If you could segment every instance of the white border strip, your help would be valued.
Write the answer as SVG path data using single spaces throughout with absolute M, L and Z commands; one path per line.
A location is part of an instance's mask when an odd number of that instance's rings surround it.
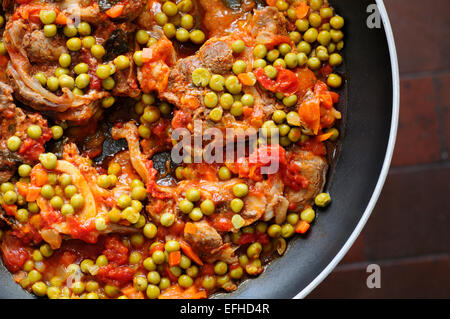
M 377 6 L 382 19 L 388 43 L 389 48 L 392 72 L 393 90 L 393 105 L 390 135 L 384 162 L 380 175 L 373 194 L 364 213 L 356 227 L 349 238 L 339 252 L 321 273 L 307 286 L 294 297 L 294 299 L 300 299 L 305 297 L 328 276 L 346 254 L 353 244 L 359 235 L 371 214 L 374 208 L 382 189 L 389 170 L 395 144 L 397 132 L 399 113 L 400 88 L 399 83 L 399 71 L 395 43 L 389 19 L 384 5 L 383 0 L 376 0 Z

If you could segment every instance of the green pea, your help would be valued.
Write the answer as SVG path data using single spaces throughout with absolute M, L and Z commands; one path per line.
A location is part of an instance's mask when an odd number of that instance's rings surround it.
M 286 238 L 292 237 L 294 235 L 295 231 L 294 227 L 291 224 L 287 223 L 288 224 L 284 224 L 281 228 L 281 237 Z
M 67 88 L 71 90 L 75 87 L 75 81 L 71 76 L 63 74 L 58 78 L 60 87 L 63 88 Z
M 47 81 L 47 78 L 43 72 L 39 72 L 35 74 L 35 77 L 39 82 L 42 86 L 46 85 Z
M 150 238 L 150 239 L 155 237 L 157 233 L 157 227 L 153 223 L 149 223 L 145 225 L 143 229 L 143 233 L 145 237 Z
M 204 277 L 202 281 L 202 287 L 208 290 L 210 290 L 214 288 L 215 287 L 216 281 L 214 276 L 208 276 L 210 275 Z
M 230 110 L 230 113 L 234 116 L 241 116 L 243 113 L 243 104 L 241 102 L 237 101 L 235 102 L 234 102 Z
M 231 208 L 233 212 L 238 213 L 241 211 L 244 205 L 244 203 L 241 199 L 237 198 L 234 198 L 230 203 L 230 208 Z
M 335 29 L 341 29 L 344 25 L 344 19 L 342 17 L 338 16 L 335 16 L 330 19 L 330 25 Z
M 82 36 L 86 36 L 90 35 L 92 30 L 90 24 L 86 22 L 80 22 L 77 29 L 78 29 L 78 33 Z
M 38 205 L 34 202 L 29 202 L 27 207 L 29 212 L 33 214 L 37 214 L 40 210 Z
M 63 135 L 64 132 L 62 127 L 58 125 L 56 125 L 51 127 L 52 135 L 53 139 L 58 140 L 56 139 L 60 139 Z
M 267 65 L 264 69 L 265 75 L 271 79 L 272 79 L 276 78 L 278 73 L 277 69 L 270 65 Z
M 193 30 L 195 31 L 191 31 L 190 36 L 191 41 L 195 44 L 202 44 L 205 40 L 206 37 L 203 31 L 199 30 Z
M 28 220 L 28 211 L 26 209 L 22 208 L 18 210 L 17 209 L 16 215 L 16 219 L 21 223 L 26 223 Z
M 195 85 L 198 86 L 206 87 L 209 83 L 211 78 L 211 74 L 210 73 L 207 69 L 203 68 L 199 68 L 195 70 L 194 70 L 192 74 L 192 80 Z
M 98 44 L 94 44 L 90 49 L 91 53 L 95 58 L 100 59 L 106 54 L 106 52 L 103 46 Z
M 71 184 L 72 184 L 72 178 L 69 174 L 63 173 L 65 174 L 61 174 L 61 176 L 59 178 L 59 184 L 63 187 L 65 187 Z
M 253 67 L 254 69 L 263 68 L 267 65 L 267 62 L 263 59 L 258 59 L 253 62 Z
M 203 215 L 201 209 L 196 207 L 189 213 L 189 217 L 194 221 L 198 221 L 202 219 Z
M 140 186 L 141 187 L 136 187 L 132 189 L 131 196 L 133 199 L 142 201 L 146 199 L 147 197 L 147 192 L 145 188 Z
M 48 25 L 48 24 L 52 24 L 55 22 L 57 14 L 56 13 L 54 10 L 41 10 L 39 14 L 40 19 L 42 23 Z
M 231 173 L 229 169 L 225 166 L 222 166 L 219 170 L 219 179 L 222 180 L 229 180 L 231 177 Z
M 160 118 L 160 110 L 157 108 L 153 106 L 149 106 L 144 109 L 143 119 L 147 122 L 149 123 L 153 123 L 159 120 Z
M 150 271 L 147 275 L 147 279 L 150 284 L 156 285 L 160 283 L 161 282 L 161 278 L 160 274 L 156 271 Z
M 291 52 L 292 49 L 290 45 L 286 43 L 283 43 L 279 45 L 278 48 L 279 53 L 284 56 L 290 52 Z
M 220 98 L 219 103 L 222 108 L 226 110 L 230 109 L 233 103 L 234 103 L 234 99 L 232 95 L 228 93 L 223 93 Z
M 46 295 L 47 291 L 47 286 L 44 282 L 40 281 L 35 283 L 32 286 L 32 290 L 35 295 L 42 297 Z
M 266 58 L 269 62 L 273 62 L 277 59 L 279 58 L 280 54 L 280 53 L 277 49 L 274 49 L 270 50 L 267 54 Z
M 201 196 L 201 195 L 199 190 L 195 188 L 190 188 L 186 193 L 186 199 L 192 202 L 195 202 L 199 200 Z
M 216 93 L 212 92 L 209 92 L 205 94 L 204 99 L 204 103 L 206 107 L 211 108 L 215 107 L 218 103 L 218 97 Z
M 315 212 L 312 208 L 308 208 L 304 210 L 303 210 L 300 215 L 301 220 L 305 221 L 309 223 L 312 223 L 314 221 L 315 217 Z
M 295 42 L 293 43 L 298 44 L 301 40 L 302 37 L 300 33 L 296 31 L 293 31 L 289 33 L 289 36 L 292 42 Z
M 189 41 L 190 38 L 189 31 L 183 28 L 179 28 L 176 32 L 176 39 L 180 42 L 185 42 Z
M 176 28 L 174 24 L 170 23 L 166 23 L 163 27 L 164 34 L 169 38 L 172 38 L 176 36 Z
M 301 52 L 297 54 L 298 65 L 303 66 L 308 62 L 308 58 L 306 54 L 302 52 Z
M 279 67 L 286 68 L 286 63 L 284 59 L 280 58 L 276 59 L 273 63 L 274 68 L 275 67 Z
M 224 262 L 222 261 L 218 261 L 214 266 L 214 270 L 215 274 L 219 275 L 223 275 L 227 273 L 228 269 L 228 265 Z
M 239 74 L 245 72 L 247 67 L 247 65 L 244 61 L 240 60 L 238 60 L 233 64 L 232 69 L 235 74 Z
M 76 79 L 75 78 L 75 82 L 76 86 L 80 89 L 83 89 L 89 86 L 90 82 L 90 76 L 87 74 L 86 73 L 78 75 Z
M 50 200 L 55 194 L 54 188 L 50 185 L 46 184 L 48 185 L 44 185 L 41 189 L 41 196 L 42 196 L 47 199 Z
M 190 30 L 194 27 L 195 23 L 195 20 L 192 15 L 188 14 L 186 14 L 181 17 L 181 21 L 180 23 L 182 28 L 187 29 L 185 30 Z
M 281 226 L 280 226 L 276 224 L 272 224 L 268 229 L 267 232 L 268 235 L 273 238 L 278 238 L 281 234 Z
M 289 4 L 285 1 L 281 0 L 277 0 L 275 4 L 276 8 L 281 11 L 285 11 L 289 8 Z
M 311 53 L 312 49 L 310 44 L 309 43 L 305 41 L 301 41 L 298 45 L 297 48 L 300 53 L 303 53 L 307 55 Z
M 238 94 L 240 93 L 242 89 L 242 85 L 239 81 L 239 80 L 236 76 L 232 75 L 227 78 L 225 82 L 225 86 L 229 92 L 229 93 L 234 94 Z
M 107 90 L 111 90 L 113 89 L 115 85 L 115 80 L 111 77 L 109 77 L 103 80 L 102 81 L 102 87 Z
M 297 19 L 295 23 L 296 27 L 299 32 L 304 32 L 308 30 L 309 26 L 309 21 L 306 19 Z
M 299 128 L 293 127 L 295 128 L 291 128 L 291 130 L 289 132 L 288 137 L 291 142 L 297 142 L 301 139 L 302 133 L 301 135 L 301 130 Z
M 321 17 L 326 19 L 327 18 L 331 18 L 333 15 L 333 9 L 329 7 L 324 7 L 320 9 L 320 15 Z
M 63 216 L 72 215 L 73 215 L 75 211 L 72 205 L 68 204 L 64 204 L 61 208 L 61 213 Z
M 96 39 L 92 36 L 85 36 L 87 37 L 83 37 L 82 42 L 82 46 L 87 49 L 91 49 L 96 43 Z
M 233 189 L 233 194 L 237 197 L 245 197 L 248 193 L 249 190 L 247 185 L 243 183 L 239 183 L 234 185 L 232 191 Z
M 42 130 L 40 126 L 38 125 L 30 125 L 27 129 L 27 135 L 31 138 L 36 140 L 40 138 L 42 135 Z
M 76 194 L 72 196 L 70 200 L 70 204 L 72 205 L 75 210 L 79 210 L 79 209 L 83 208 L 85 201 L 83 196 L 79 194 Z
M 70 38 L 75 37 L 78 33 L 78 32 L 77 28 L 73 25 L 68 25 L 63 28 L 63 32 L 65 36 Z
M 334 53 L 329 56 L 329 64 L 332 66 L 337 66 L 341 65 L 343 60 L 341 55 L 337 53 Z
M 106 64 L 104 65 L 100 65 L 97 67 L 96 74 L 100 79 L 104 79 L 108 78 L 111 74 L 112 73 L 111 66 Z
M 71 51 L 79 51 L 81 48 L 81 42 L 80 38 L 76 38 L 74 37 L 75 38 L 70 38 L 66 43 L 67 48 Z
M 30 165 L 26 164 L 21 164 L 18 168 L 18 172 L 19 176 L 24 177 L 28 177 L 30 175 L 32 168 Z
M 256 45 L 253 51 L 254 56 L 258 58 L 262 59 L 266 56 L 267 52 L 267 50 L 266 46 L 262 44 L 257 44 L 259 45 Z
M 291 107 L 297 104 L 298 97 L 296 96 L 298 95 L 293 94 L 293 95 L 283 98 L 283 104 L 288 107 Z
M 309 58 L 307 63 L 308 67 L 312 70 L 318 70 L 321 66 L 321 62 L 319 58 L 315 57 L 310 57 L 312 58 Z
M 52 37 L 54 37 L 57 33 L 57 28 L 55 24 L 47 24 L 49 25 L 45 25 L 43 29 L 44 35 L 49 38 Z
M 179 2 L 177 6 L 179 11 L 184 12 L 190 12 L 193 8 L 193 2 L 190 0 L 181 0 L 183 1 Z
M 187 275 L 181 275 L 178 279 L 178 281 L 179 285 L 185 288 L 191 287 L 193 284 L 193 279 Z
M 331 201 L 331 198 L 329 194 L 327 193 L 321 193 L 316 196 L 314 201 L 317 206 L 321 207 L 325 207 L 329 205 Z
M 233 52 L 238 54 L 242 53 L 245 49 L 245 45 L 244 41 L 240 40 L 237 40 L 232 43 L 232 48 Z
M 252 259 L 254 258 L 258 258 L 262 250 L 262 245 L 258 242 L 254 243 L 252 243 L 247 249 L 247 256 Z
M 277 123 L 279 124 L 283 123 L 286 118 L 286 113 L 284 111 L 280 110 L 276 110 L 272 115 L 272 120 Z
M 157 299 L 160 294 L 160 288 L 158 286 L 150 284 L 147 288 L 146 290 L 146 294 L 149 299 Z
M 322 22 L 322 19 L 320 15 L 314 12 L 309 15 L 308 19 L 311 26 L 316 28 L 320 26 Z
M 7 141 L 7 146 L 9 150 L 13 152 L 17 151 L 20 147 L 22 142 L 20 138 L 16 136 L 11 136 Z
M 175 220 L 175 216 L 171 213 L 166 212 L 168 213 L 162 213 L 160 220 L 161 225 L 168 227 L 172 226 Z
M 293 68 L 297 67 L 298 63 L 298 59 L 296 54 L 294 53 L 289 53 L 285 56 L 284 60 L 288 68 Z
M 325 31 L 321 31 L 318 35 L 317 40 L 321 45 L 327 46 L 331 41 L 331 36 L 330 32 L 323 30 Z
M 213 201 L 209 199 L 206 199 L 201 203 L 200 208 L 203 214 L 207 216 L 209 216 L 213 214 L 215 210 L 215 205 Z
M 332 87 L 333 88 L 339 88 L 342 84 L 342 78 L 338 75 L 333 73 L 329 75 L 327 81 L 328 86 Z
M 150 37 L 148 33 L 144 30 L 138 30 L 136 34 L 136 40 L 139 44 L 143 45 L 147 43 L 148 42 Z
M 162 251 L 158 250 L 154 252 L 153 251 L 152 258 L 153 262 L 158 265 L 164 263 L 165 259 L 165 255 Z
M 241 98 L 241 103 L 245 106 L 252 107 L 254 104 L 254 97 L 250 94 L 244 94 Z
M 306 42 L 311 43 L 315 42 L 316 41 L 318 36 L 318 32 L 316 28 L 309 28 L 305 33 L 303 37 Z
M 224 77 L 220 75 L 215 74 L 213 75 L 212 75 L 210 80 L 209 82 L 209 86 L 212 90 L 217 91 L 221 91 L 224 89 L 225 81 Z
M 46 169 L 51 170 L 55 169 L 57 164 L 57 158 L 55 154 L 51 153 L 42 153 L 44 154 L 40 154 L 39 159 L 41 163 Z
M 12 183 L 8 182 L 6 182 L 1 184 L 1 191 L 2 193 L 6 193 L 7 191 L 14 190 L 15 188 L 15 187 Z
M 336 43 L 340 42 L 343 39 L 344 35 L 342 31 L 340 30 L 330 30 L 330 33 L 332 41 Z
M 176 4 L 170 1 L 166 1 L 163 5 L 162 8 L 162 10 L 167 16 L 171 17 L 175 16 L 178 12 L 178 8 L 177 8 Z
M 16 192 L 11 190 L 4 193 L 3 198 L 4 202 L 8 205 L 11 205 L 16 203 L 18 198 L 18 196 Z
M 223 111 L 221 107 L 214 107 L 216 108 L 212 109 L 209 115 L 209 117 L 212 121 L 217 122 L 221 121 L 223 115 Z
M 63 199 L 62 198 L 58 196 L 55 196 L 51 198 L 50 203 L 53 208 L 57 209 L 61 209 L 64 203 Z
M 117 67 L 119 70 L 123 70 L 129 68 L 130 64 L 130 61 L 128 57 L 123 55 L 120 55 L 114 59 L 114 63 Z
M 243 268 L 240 266 L 238 266 L 238 267 L 231 270 L 230 273 L 229 272 L 231 278 L 236 279 L 236 280 L 241 278 L 243 275 Z

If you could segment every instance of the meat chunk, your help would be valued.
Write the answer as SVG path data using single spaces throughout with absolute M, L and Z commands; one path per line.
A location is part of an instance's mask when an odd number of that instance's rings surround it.
M 222 238 L 215 228 L 209 225 L 206 221 L 202 220 L 203 221 L 192 223 L 187 223 L 184 232 L 184 238 L 192 245 L 196 252 L 198 252 L 201 258 L 211 263 L 217 260 L 223 260 L 229 263 L 237 261 L 237 258 L 234 254 L 234 249 L 228 244 L 223 244 Z
M 13 103 L 12 92 L 12 88 L 0 81 L 0 183 L 6 182 L 14 173 L 18 165 L 24 162 L 32 164 L 37 160 L 40 153 L 44 151 L 43 144 L 50 139 L 51 134 L 47 126 L 47 122 L 40 115 L 26 112 L 19 108 Z M 42 128 L 43 134 L 39 140 L 32 140 L 28 138 L 26 131 L 30 124 L 37 124 Z M 10 152 L 6 144 L 9 138 L 14 135 L 20 137 L 24 142 L 18 152 Z
M 312 202 L 315 196 L 321 192 L 324 186 L 328 165 L 325 159 L 310 152 L 295 148 L 290 152 L 295 155 L 293 159 L 295 164 L 300 168 L 299 173 L 306 178 L 308 182 L 308 186 L 297 191 L 287 187 L 285 189 L 285 195 L 290 204 L 295 204 L 295 211 L 301 211 L 306 207 L 312 205 Z
M 233 56 L 232 52 L 231 47 L 226 41 L 220 40 L 215 40 L 209 41 L 204 45 L 200 48 L 198 56 L 200 60 L 203 67 L 208 68 L 211 72 L 215 74 L 220 74 L 222 75 L 228 73 L 232 67 L 233 63 Z
M 279 37 L 285 37 L 288 35 L 287 26 L 287 21 L 283 15 L 274 7 L 269 6 L 263 9 L 255 11 L 252 21 L 253 29 L 252 27 L 251 33 L 257 43 L 268 44 L 273 43 L 274 38 Z
M 64 44 L 64 40 L 61 34 L 55 37 L 49 38 L 45 36 L 42 30 L 35 30 L 29 33 L 25 33 L 23 40 L 23 46 L 27 53 L 29 60 L 34 63 L 40 63 L 57 62 L 61 54 L 69 52 Z
M 8 64 L 6 72 L 8 80 L 14 91 L 14 96 L 23 103 L 38 111 L 45 112 L 47 115 L 59 120 L 65 120 L 79 123 L 87 121 L 100 110 L 100 99 L 110 94 L 105 91 L 99 91 L 92 88 L 83 95 L 74 95 L 70 89 L 62 88 L 62 94 L 53 93 L 42 86 L 34 76 L 34 74 L 40 71 L 46 71 L 54 69 L 59 66 L 57 61 L 60 53 L 66 52 L 65 44 L 46 39 L 41 44 L 41 34 L 35 32 L 37 27 L 25 19 L 11 20 L 6 26 L 4 34 L 5 45 L 10 57 L 10 63 Z M 40 61 L 44 61 L 41 63 L 36 63 Z

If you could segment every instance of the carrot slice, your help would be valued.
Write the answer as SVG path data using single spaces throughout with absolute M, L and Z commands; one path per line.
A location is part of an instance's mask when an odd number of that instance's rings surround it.
M 40 196 L 41 188 L 36 186 L 30 185 L 27 192 L 26 199 L 27 202 L 32 202 L 36 201 L 36 199 Z
M 199 256 L 197 255 L 189 244 L 184 241 L 180 241 L 180 245 L 182 250 L 184 254 L 196 263 L 201 266 L 203 266 L 203 263 Z M 186 228 L 189 223 L 187 223 L 186 226 Z M 185 231 L 186 233 L 186 229 L 185 227 Z
M 301 19 L 305 18 L 308 13 L 309 9 L 309 7 L 306 3 L 306 1 L 301 1 L 297 7 L 296 10 L 296 15 L 297 19 Z
M 316 139 L 320 142 L 322 142 L 328 140 L 333 134 L 333 132 L 327 132 L 329 133 L 325 133 L 317 136 Z
M 110 18 L 116 18 L 122 15 L 125 6 L 123 5 L 125 4 L 116 4 L 105 12 Z
M 171 267 L 179 265 L 181 260 L 181 253 L 178 249 L 178 251 L 174 251 L 169 253 L 169 264 Z
M 242 73 L 238 75 L 238 77 L 239 81 L 244 85 L 248 86 L 252 86 L 255 85 L 256 81 L 256 78 L 251 76 L 247 73 Z
M 310 228 L 310 224 L 307 222 L 302 220 L 296 225 L 295 229 L 296 233 L 298 233 L 302 234 L 306 233 L 309 228 Z
M 59 25 L 66 25 L 72 23 L 72 20 L 66 16 L 66 15 L 62 13 L 58 13 L 58 14 L 56 18 L 55 23 Z
M 17 182 L 16 185 L 17 188 L 20 195 L 24 197 L 26 197 L 28 193 L 28 188 L 29 184 L 21 182 Z

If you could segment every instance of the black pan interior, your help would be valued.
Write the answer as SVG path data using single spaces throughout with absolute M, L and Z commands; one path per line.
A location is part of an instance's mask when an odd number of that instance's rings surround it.
M 345 47 L 344 52 L 346 84 L 343 93 L 344 97 L 340 102 L 344 114 L 342 144 L 331 176 L 326 186 L 333 199 L 332 205 L 326 210 L 319 212 L 317 219 L 307 236 L 295 240 L 291 242 L 284 256 L 273 261 L 259 277 L 247 281 L 240 286 L 238 290 L 230 294 L 222 294 L 215 296 L 221 298 L 291 298 L 305 288 L 331 261 L 342 247 L 353 231 L 367 206 L 379 177 L 386 152 L 390 131 L 392 108 L 392 85 L 391 66 L 387 42 L 384 29 L 369 29 L 366 24 L 368 5 L 373 4 L 374 0 L 332 0 L 331 3 L 345 19 Z M 30 294 L 21 289 L 12 279 L 11 274 L 0 263 L 0 298 L 33 298 Z

